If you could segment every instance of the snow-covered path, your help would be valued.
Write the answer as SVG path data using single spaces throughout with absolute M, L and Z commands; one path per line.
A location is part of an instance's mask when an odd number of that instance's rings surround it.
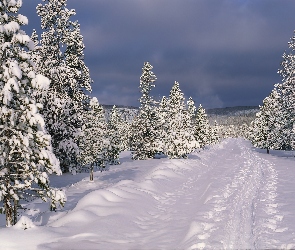
M 229 249 L 295 248 L 295 219 L 293 213 L 295 207 L 294 158 L 266 154 L 253 148 L 250 143 L 240 139 L 227 139 L 220 144 L 190 155 L 189 159 L 175 160 L 164 159 L 145 161 L 126 161 L 120 166 L 114 167 L 110 172 L 96 173 L 95 183 L 90 183 L 85 179 L 67 187 L 69 202 L 64 211 L 56 213 L 44 212 L 35 218 L 35 223 L 41 225 L 24 231 L 14 228 L 0 229 L 1 249 L 33 249 L 200 249 L 204 248 Z M 19 238 L 18 242 L 13 241 L 11 236 Z M 39 202 L 33 205 L 38 208 Z

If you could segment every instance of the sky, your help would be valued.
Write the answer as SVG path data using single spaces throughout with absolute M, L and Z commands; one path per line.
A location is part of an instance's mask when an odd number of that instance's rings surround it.
M 154 67 L 153 71 L 157 77 L 156 85 L 151 94 L 156 100 L 160 100 L 162 96 L 168 96 L 174 82 L 178 81 L 181 89 L 187 99 L 191 96 L 197 105 L 201 104 L 206 108 L 213 108 L 239 106 L 254 106 L 262 104 L 262 100 L 269 94 L 275 84 L 281 81 L 281 77 L 277 74 L 284 51 L 288 49 L 288 43 L 293 35 L 295 27 L 295 0 L 289 0 L 109 0 L 68 0 L 68 9 L 75 9 L 77 14 L 71 20 L 78 20 L 81 26 L 81 32 L 84 37 L 85 49 L 85 63 L 89 67 L 91 76 L 93 80 L 91 96 L 96 97 L 101 104 L 139 106 L 140 93 L 139 88 L 139 80 L 144 62 L 148 61 Z M 40 19 L 36 13 L 36 5 L 43 2 L 39 0 L 23 0 L 23 6 L 19 12 L 29 18 L 29 24 L 25 29 L 29 35 L 34 27 L 41 34 Z

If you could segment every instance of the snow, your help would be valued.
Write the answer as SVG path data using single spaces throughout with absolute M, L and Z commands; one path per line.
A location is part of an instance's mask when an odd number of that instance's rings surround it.
M 28 25 L 28 18 L 26 16 L 19 14 L 18 15 L 18 20 L 21 24 L 26 25 Z
M 34 75 L 36 74 L 32 71 L 31 70 L 28 74 L 28 77 L 33 79 L 32 80 L 31 83 L 33 87 L 38 89 L 41 90 L 47 90 L 49 88 L 50 84 L 50 80 L 46 77 L 40 74 Z
M 1 25 L 0 28 L 0 32 L 2 33 L 6 33 L 7 35 L 15 33 L 18 31 L 19 31 L 20 27 L 18 23 L 14 21 L 12 21 L 4 25 Z
M 9 70 L 11 75 L 12 73 L 12 75 L 17 77 L 19 79 L 23 78 L 22 77 L 22 72 L 20 68 L 19 67 L 18 63 L 15 60 L 14 62 L 10 62 L 9 65 Z
M 35 227 L 35 226 L 31 219 L 25 216 L 22 216 L 19 220 L 14 227 L 15 228 L 26 230 L 26 229 Z
M 190 154 L 188 159 L 170 159 L 164 158 L 141 161 L 132 161 L 128 151 L 121 154 L 121 165 L 111 166 L 111 171 L 95 172 L 93 182 L 89 182 L 89 175 L 85 173 L 75 175 L 51 176 L 51 185 L 65 190 L 67 197 L 65 207 L 54 212 L 47 211 L 49 204 L 42 202 L 39 198 L 24 204 L 25 210 L 21 213 L 22 217 L 16 226 L 5 229 L 5 217 L 0 215 L 0 230 L 1 248 L 6 249 L 204 249 L 259 249 L 274 248 L 290 249 L 295 247 L 295 220 L 294 216 L 295 202 L 294 180 L 295 176 L 293 152 L 271 151 L 269 155 L 263 150 L 254 149 L 249 142 L 242 139 L 228 139 L 218 144 Z

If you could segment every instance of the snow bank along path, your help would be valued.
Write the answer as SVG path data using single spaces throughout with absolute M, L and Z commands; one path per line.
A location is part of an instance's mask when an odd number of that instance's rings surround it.
M 15 227 L 0 229 L 1 249 L 8 249 L 200 249 L 204 248 L 235 249 L 295 248 L 295 221 L 293 214 L 295 208 L 294 181 L 294 159 L 262 153 L 252 147 L 249 142 L 239 139 L 227 139 L 220 144 L 190 155 L 189 159 L 175 160 L 164 159 L 145 161 L 126 162 L 103 174 L 97 173 L 94 184 L 84 180 L 67 187 L 67 191 L 69 202 L 64 211 L 56 213 L 46 212 L 31 217 L 37 226 L 24 231 Z M 41 204 L 36 201 L 33 207 L 37 208 Z

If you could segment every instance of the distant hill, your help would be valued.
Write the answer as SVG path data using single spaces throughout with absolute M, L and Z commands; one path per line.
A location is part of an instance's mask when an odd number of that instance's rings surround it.
M 254 121 L 256 113 L 260 110 L 258 106 L 238 106 L 234 107 L 229 107 L 221 108 L 207 109 L 206 112 L 208 116 L 209 121 L 212 125 L 216 120 L 219 125 L 242 125 L 243 123 L 250 124 L 253 119 Z M 139 110 L 138 107 L 119 105 L 115 105 L 120 111 L 124 119 L 130 121 L 134 118 Z M 106 118 L 108 119 L 110 112 L 114 105 L 102 105 L 105 111 Z
M 210 124 L 213 124 L 215 120 L 220 125 L 237 125 L 239 126 L 245 123 L 245 124 L 250 125 L 251 122 L 255 119 L 256 115 L 256 114 L 259 110 L 259 106 L 237 106 L 235 107 L 218 108 L 205 110 L 208 116 Z
M 115 105 L 116 107 L 122 109 L 122 108 L 126 109 L 130 109 L 134 110 L 139 109 L 138 107 L 130 106 L 119 105 Z M 108 105 L 102 104 L 102 107 L 105 109 L 110 110 L 112 109 L 114 105 Z
M 231 116 L 245 114 L 243 115 L 252 114 L 256 114 L 259 110 L 259 106 L 237 106 L 233 107 L 217 108 L 211 109 L 207 109 L 206 112 L 209 115 L 229 115 Z

